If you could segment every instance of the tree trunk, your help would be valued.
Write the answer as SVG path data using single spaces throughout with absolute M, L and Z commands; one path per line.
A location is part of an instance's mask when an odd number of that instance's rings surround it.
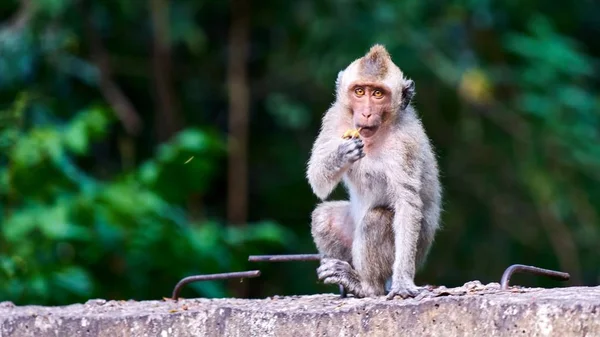
M 249 2 L 245 0 L 233 0 L 231 10 L 231 23 L 229 35 L 228 79 L 229 105 L 228 172 L 228 203 L 227 214 L 229 225 L 244 225 L 247 220 L 248 175 L 247 162 L 248 125 L 249 105 L 249 93 L 246 66 L 247 57 L 249 46 L 249 24 L 250 18 L 249 9 Z M 229 283 L 235 297 L 245 297 L 248 293 L 246 283 L 241 283 L 237 279 Z
M 249 100 L 249 94 L 246 65 L 249 43 L 249 5 L 247 0 L 232 0 L 231 23 L 229 37 L 228 80 L 229 102 L 229 131 L 228 148 L 229 152 L 228 185 L 228 220 L 230 224 L 240 225 L 246 223 L 247 211 L 247 155 Z

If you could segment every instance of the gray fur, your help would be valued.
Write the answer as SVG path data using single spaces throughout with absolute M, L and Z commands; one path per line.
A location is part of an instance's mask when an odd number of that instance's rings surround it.
M 437 163 L 431 144 L 413 107 L 409 104 L 398 106 L 396 111 L 392 111 L 372 140 L 376 147 L 368 152 L 361 141 L 355 139 L 345 140 L 340 137 L 343 131 L 353 127 L 352 115 L 347 106 L 337 99 L 323 118 L 321 129 L 313 146 L 307 170 L 307 177 L 314 193 L 322 200 L 326 199 L 339 182 L 343 182 L 350 196 L 349 201 L 332 201 L 320 203 L 312 213 L 311 232 L 318 250 L 325 257 L 317 271 L 319 279 L 326 283 L 341 284 L 351 293 L 358 297 L 386 295 L 385 282 L 391 278 L 391 288 L 387 298 L 416 296 L 421 289 L 414 284 L 415 271 L 424 264 L 439 226 L 441 194 Z M 392 88 L 394 95 L 414 95 L 414 83 L 409 86 Z
M 415 93 L 415 84 L 413 80 L 407 79 L 404 87 L 402 91 L 402 101 L 400 109 L 405 110 L 412 101 L 414 97 Z

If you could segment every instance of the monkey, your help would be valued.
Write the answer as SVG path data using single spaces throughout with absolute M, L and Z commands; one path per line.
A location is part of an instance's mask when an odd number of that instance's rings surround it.
M 353 61 L 344 69 L 339 72 L 335 82 L 335 99 L 322 118 L 320 129 L 312 147 L 306 170 L 306 176 L 313 192 L 321 201 L 311 213 L 311 235 L 321 257 L 317 273 L 318 279 L 325 284 L 338 284 L 357 298 L 387 295 L 386 299 L 415 297 L 426 288 L 415 285 L 415 272 L 424 265 L 440 225 L 442 191 L 439 179 L 439 170 L 433 146 L 412 103 L 415 93 L 415 82 L 402 73 L 383 44 L 374 44 L 365 55 Z M 342 182 L 349 196 L 349 200 L 325 201 L 340 182 Z

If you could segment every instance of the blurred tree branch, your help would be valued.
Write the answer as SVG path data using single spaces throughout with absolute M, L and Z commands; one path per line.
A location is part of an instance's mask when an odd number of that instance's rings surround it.
M 21 0 L 20 3 L 21 4 L 18 10 L 15 14 L 9 21 L 9 22 L 1 26 L 0 27 L 1 30 L 12 31 L 16 31 L 21 29 L 26 26 L 26 25 L 30 20 L 33 14 L 35 8 L 34 4 L 32 0 Z
M 140 131 L 142 127 L 142 121 L 130 100 L 124 93 L 112 77 L 112 71 L 109 56 L 103 45 L 100 37 L 94 28 L 89 1 L 81 0 L 78 7 L 83 18 L 84 28 L 90 43 L 90 50 L 92 62 L 98 67 L 99 77 L 99 83 L 102 94 L 114 110 L 126 131 L 132 135 L 137 135 Z
M 169 4 L 164 0 L 151 0 L 151 10 L 154 36 L 153 47 L 153 70 L 155 86 L 158 100 L 158 108 L 156 111 L 156 118 L 155 122 L 158 139 L 162 141 L 166 140 L 181 128 L 182 122 L 179 114 L 177 110 L 172 85 L 172 71 L 169 22 Z
M 562 222 L 548 207 L 551 202 L 543 202 L 546 200 L 541 200 L 537 206 L 538 213 L 545 233 L 548 237 L 558 260 L 561 269 L 571 274 L 569 282 L 573 285 L 581 285 L 581 265 L 578 252 L 577 247 L 573 238 L 572 232 L 567 225 Z

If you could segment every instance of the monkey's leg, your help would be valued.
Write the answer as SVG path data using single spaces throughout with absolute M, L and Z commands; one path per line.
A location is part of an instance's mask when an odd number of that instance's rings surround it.
M 397 245 L 395 248 L 395 256 L 393 268 L 392 285 L 386 299 L 392 299 L 398 296 L 402 298 L 415 297 L 423 291 L 426 287 L 419 287 L 415 285 L 414 280 L 416 269 L 416 260 L 418 253 L 419 238 L 421 235 L 422 219 L 421 206 L 420 208 L 421 198 L 414 197 L 419 195 L 413 194 L 414 201 L 402 203 L 394 209 L 394 217 L 392 225 L 394 232 L 394 238 Z M 422 239 L 421 245 L 426 244 Z
M 313 235 L 320 251 L 325 257 L 317 271 L 319 278 L 325 283 L 342 285 L 348 292 L 353 294 L 357 297 L 377 296 L 386 294 L 385 286 L 386 280 L 391 277 L 394 258 L 394 238 L 392 226 L 393 210 L 382 208 L 374 208 L 367 213 L 358 227 L 353 225 L 353 221 L 349 214 L 349 202 L 322 203 L 321 212 L 313 212 Z M 320 215 L 325 222 L 315 222 L 315 213 Z M 321 232 L 314 230 L 322 228 Z
M 435 232 L 435 228 L 431 224 L 427 218 L 423 218 L 421 228 L 417 245 L 417 249 L 415 259 L 415 266 L 417 270 L 423 267 L 433 243 Z
M 311 232 L 319 253 L 323 255 L 320 266 L 317 270 L 318 278 L 327 284 L 337 284 L 343 286 L 346 291 L 362 298 L 362 291 L 358 275 L 351 265 L 352 261 L 352 246 L 354 231 L 354 222 L 349 212 L 350 208 L 350 203 L 346 201 L 334 201 L 320 204 L 312 213 L 312 217 Z
M 355 231 L 353 247 L 352 251 L 354 266 L 360 278 L 361 286 L 364 296 L 380 296 L 386 294 L 385 284 L 387 280 L 391 278 L 392 274 L 392 268 L 394 261 L 394 234 L 392 226 L 393 216 L 394 212 L 390 209 L 384 208 L 375 208 L 367 212 L 362 221 L 357 227 Z
M 327 258 L 332 258 L 342 260 L 351 263 L 352 255 L 351 250 L 353 239 L 354 223 L 349 213 L 350 203 L 346 201 L 333 201 L 322 203 L 316 207 L 311 216 L 311 233 L 316 246 L 320 254 Z

